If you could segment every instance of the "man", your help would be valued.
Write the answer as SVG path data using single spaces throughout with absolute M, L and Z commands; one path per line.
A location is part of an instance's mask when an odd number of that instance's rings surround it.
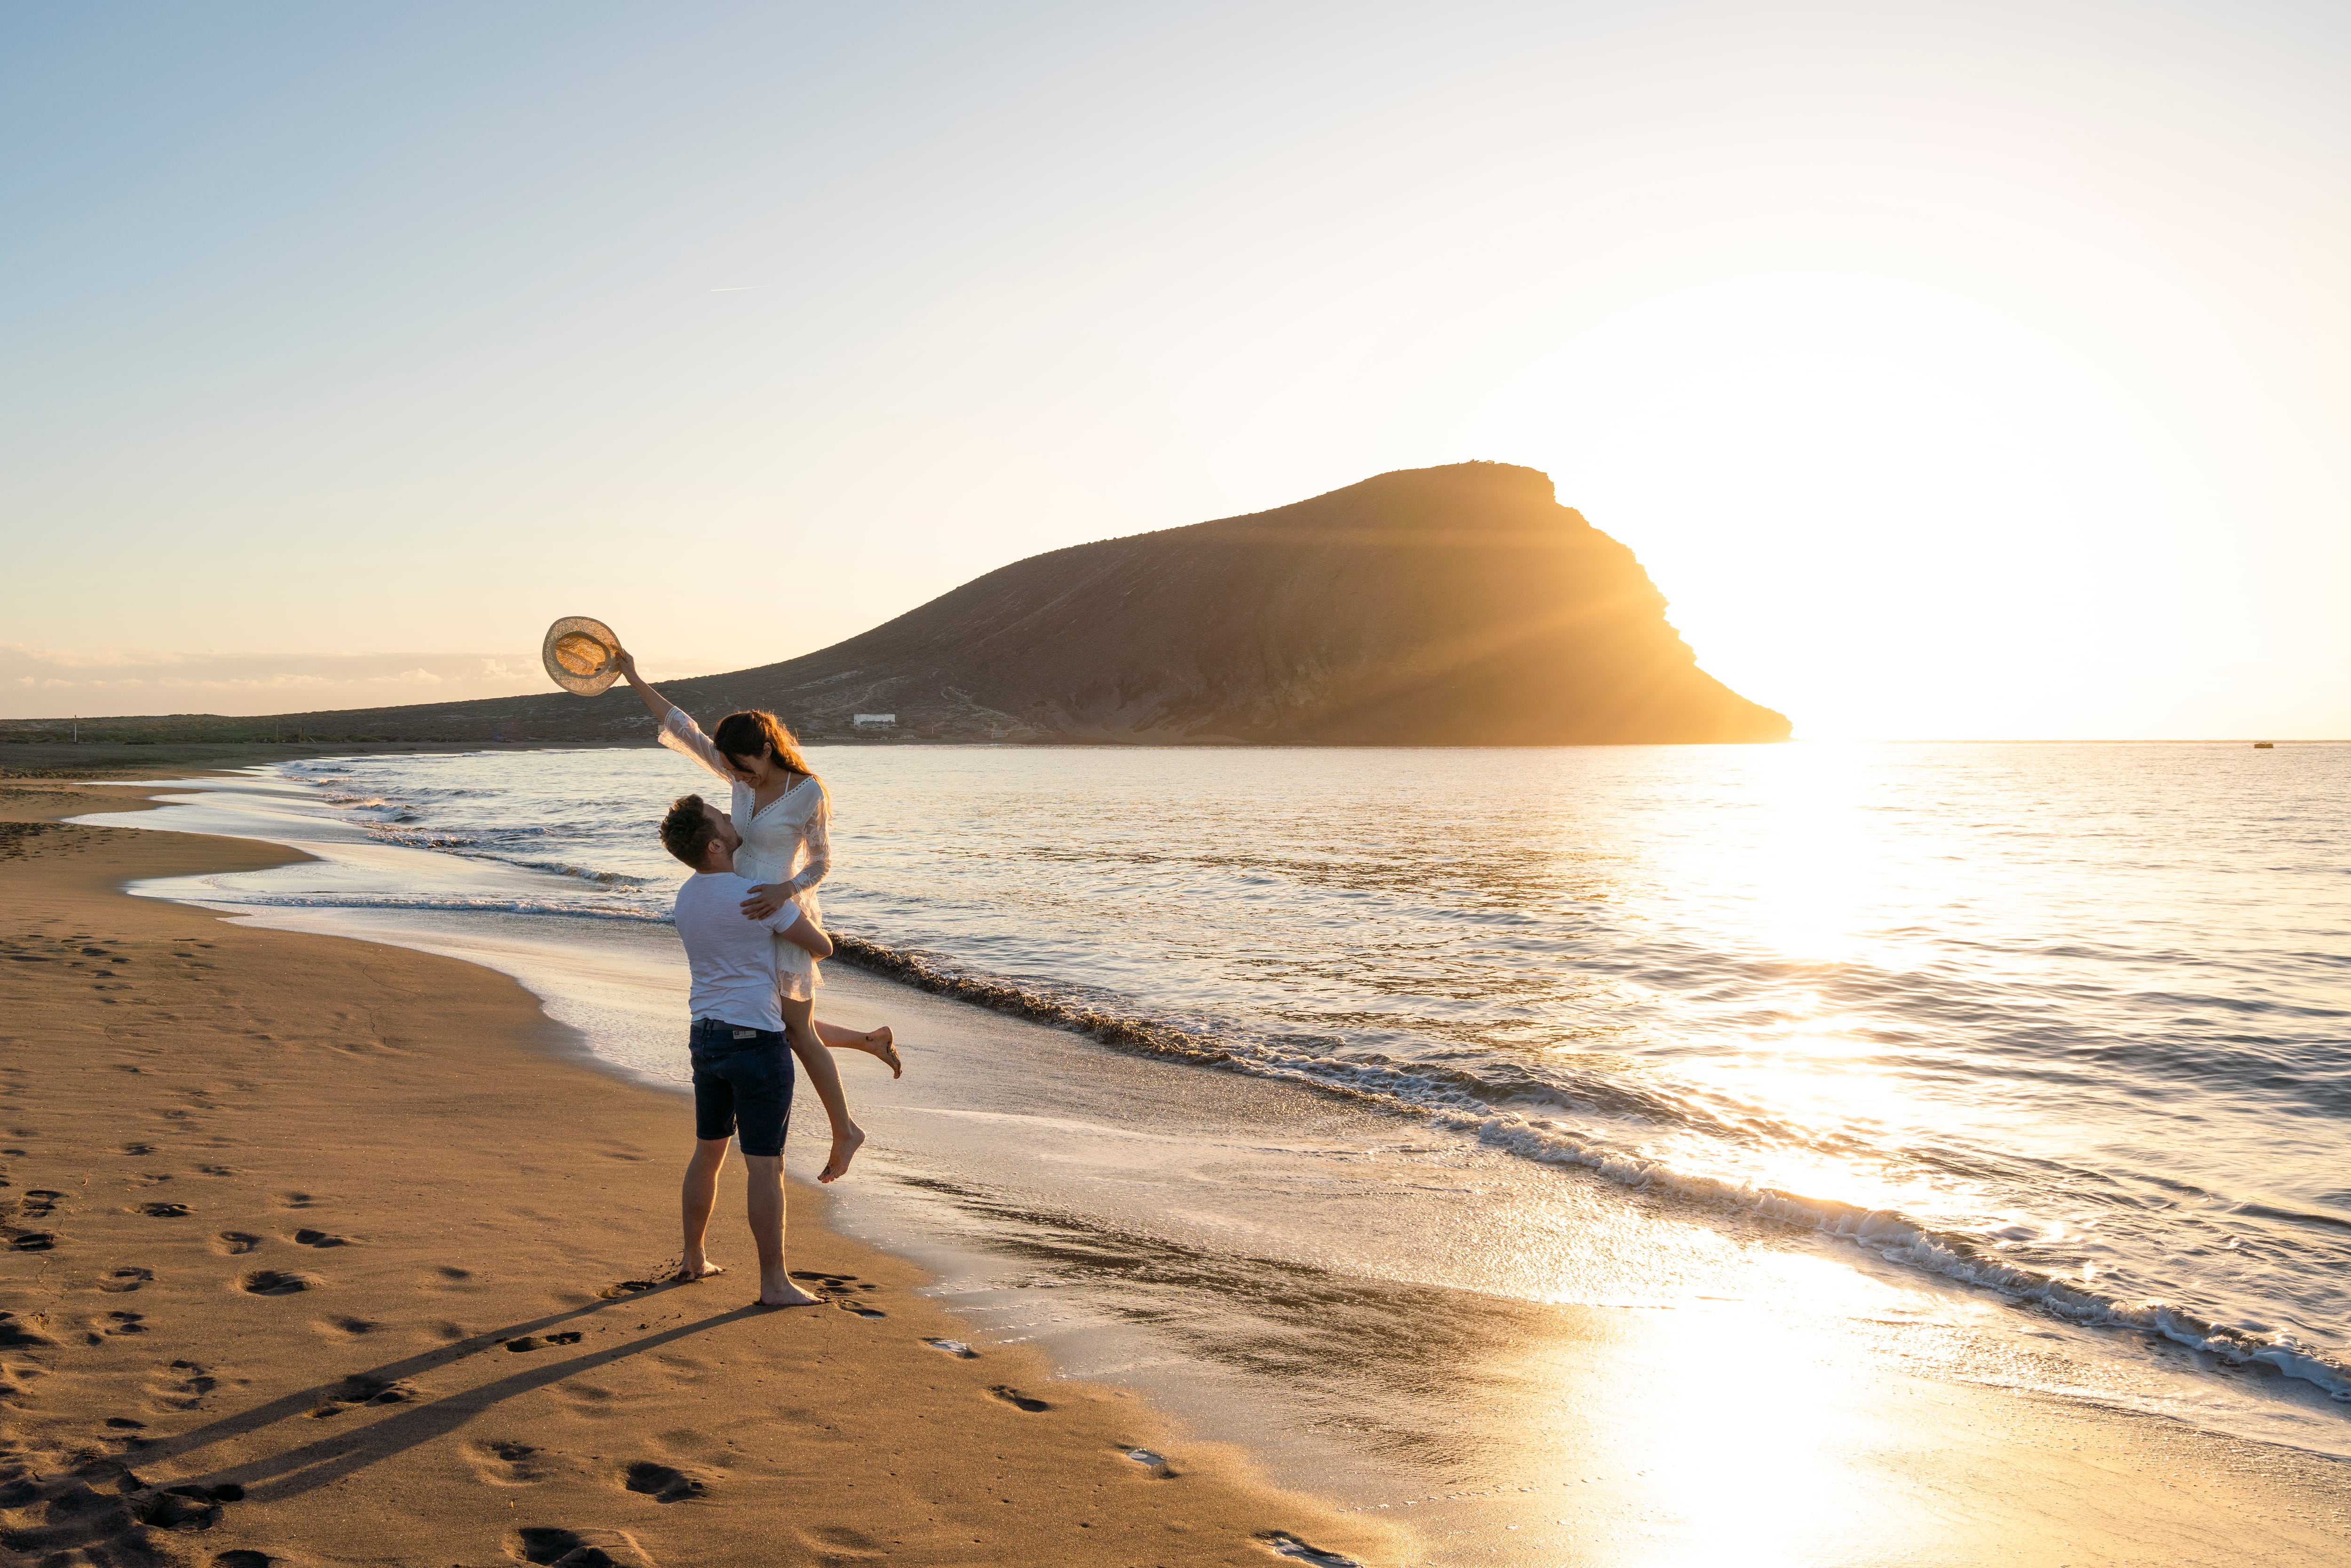
M 766 919 L 752 919 L 741 908 L 753 884 L 734 871 L 733 857 L 741 839 L 726 814 L 691 794 L 674 802 L 659 830 L 664 847 L 695 871 L 676 894 L 675 921 L 692 971 L 690 1048 L 695 1099 L 696 1146 L 683 1187 L 684 1252 L 676 1279 L 695 1280 L 724 1271 L 706 1258 L 705 1243 L 730 1135 L 739 1136 L 747 1167 L 747 1209 L 760 1266 L 760 1303 L 778 1307 L 815 1304 L 819 1299 L 793 1284 L 784 1268 L 782 1153 L 795 1078 L 778 997 L 773 936 L 779 934 L 822 959 L 833 951 L 829 939 L 789 902 Z M 789 1051 L 823 1050 L 820 1043 L 792 1039 Z

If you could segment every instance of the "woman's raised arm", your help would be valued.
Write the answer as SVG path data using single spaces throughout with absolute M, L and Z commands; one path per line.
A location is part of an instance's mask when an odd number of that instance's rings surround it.
M 623 649 L 616 651 L 615 659 L 622 674 L 657 722 L 665 722 L 674 706 L 639 674 L 632 653 Z
M 737 774 L 689 715 L 667 700 L 638 674 L 632 655 L 622 649 L 615 657 L 621 672 L 650 712 L 661 723 L 657 739 L 664 747 L 686 756 L 728 784 L 740 782 Z

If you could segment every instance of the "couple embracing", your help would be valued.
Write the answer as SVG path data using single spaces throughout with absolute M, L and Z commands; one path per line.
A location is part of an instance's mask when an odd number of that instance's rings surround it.
M 887 1027 L 861 1033 L 813 1017 L 819 961 L 833 950 L 821 926 L 816 888 L 830 870 L 830 800 L 785 727 L 769 712 L 729 714 L 710 735 L 640 676 L 632 655 L 621 650 L 614 658 L 620 671 L 660 725 L 659 742 L 700 764 L 729 787 L 726 810 L 689 794 L 674 803 L 659 830 L 663 845 L 694 873 L 678 892 L 675 916 L 693 975 L 691 1045 L 697 1142 L 683 1186 L 684 1250 L 677 1279 L 699 1279 L 722 1271 L 706 1258 L 705 1240 L 730 1137 L 739 1137 L 747 1168 L 747 1207 L 760 1264 L 760 1303 L 774 1306 L 813 1305 L 818 1299 L 795 1286 L 784 1268 L 782 1156 L 797 1059 L 827 1111 L 832 1144 L 820 1182 L 844 1175 L 864 1135 L 850 1114 L 830 1050 L 859 1050 L 877 1056 L 897 1075 L 903 1068 Z

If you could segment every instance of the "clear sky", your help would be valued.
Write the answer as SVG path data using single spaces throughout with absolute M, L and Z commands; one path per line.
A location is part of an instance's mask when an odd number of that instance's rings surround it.
M 290 709 L 538 689 L 537 637 L 557 614 L 600 615 L 661 672 L 730 669 L 816 649 L 1040 549 L 1281 505 L 1390 469 L 1487 457 L 1531 465 L 1646 562 L 1706 667 L 1816 737 L 2351 737 L 2351 8 L 2339 4 L 1821 3 L 662 5 L 557 4 L 8 6 L 0 29 L 0 715 Z

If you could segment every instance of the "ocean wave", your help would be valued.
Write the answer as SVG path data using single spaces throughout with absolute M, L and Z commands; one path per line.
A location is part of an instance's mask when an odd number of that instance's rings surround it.
M 868 936 L 837 930 L 831 933 L 840 958 L 866 970 L 966 1003 L 1073 1030 L 1118 1050 L 1296 1082 L 1442 1125 L 1499 1150 L 1543 1164 L 1577 1166 L 1624 1186 L 1811 1229 L 1941 1278 L 1987 1290 L 2077 1324 L 2155 1333 L 2233 1366 L 2263 1365 L 2314 1385 L 2338 1401 L 2351 1403 L 2351 1367 L 2284 1334 L 2262 1335 L 2218 1322 L 2174 1304 L 2105 1295 L 2083 1283 L 1999 1257 L 1974 1238 L 1938 1228 L 1898 1212 L 1800 1194 L 1674 1166 L 1537 1115 L 1492 1104 L 1510 1092 L 1470 1073 L 1416 1063 L 1402 1071 L 1387 1063 L 1338 1062 L 1286 1053 L 1279 1042 L 1120 1009 L 1038 986 L 965 970 L 935 955 L 893 947 Z M 1638 1104 L 1642 1120 L 1702 1125 L 1711 1120 L 1690 1105 L 1618 1091 L 1617 1105 Z M 1594 1108 L 1608 1092 L 1592 1092 Z
M 2262 1364 L 2314 1385 L 2337 1401 L 2351 1403 L 2351 1368 L 2282 1333 L 2265 1336 L 2220 1323 L 2172 1303 L 2106 1296 L 2080 1282 L 1998 1258 L 1973 1238 L 1941 1230 L 1889 1209 L 1878 1209 L 1693 1173 L 1591 1144 L 1553 1124 L 1503 1114 L 1486 1118 L 1474 1130 L 1483 1142 L 1544 1163 L 1578 1166 L 1625 1186 L 1802 1227 L 1870 1249 L 1887 1260 L 2036 1306 L 2075 1324 L 2149 1332 L 2235 1366 Z

